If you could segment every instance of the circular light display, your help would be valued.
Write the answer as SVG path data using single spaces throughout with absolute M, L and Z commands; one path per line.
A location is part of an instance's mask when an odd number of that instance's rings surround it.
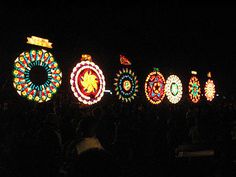
M 138 83 L 137 76 L 135 76 L 134 72 L 130 69 L 126 68 L 121 70 L 116 74 L 116 78 L 114 78 L 114 83 L 116 94 L 118 97 L 120 99 L 125 102 L 131 102 L 132 98 L 133 100 L 136 95 L 137 95 L 138 89 Z
M 174 75 L 171 75 L 167 78 L 165 88 L 165 92 L 169 101 L 174 104 L 178 103 L 182 97 L 182 92 L 183 94 L 182 87 L 182 83 L 178 76 Z
M 92 105 L 100 101 L 104 94 L 105 88 L 105 80 L 104 76 L 102 72 L 96 64 L 90 61 L 82 61 L 76 65 L 73 69 L 70 80 L 71 88 L 75 96 L 78 100 L 84 104 Z
M 156 71 L 152 71 L 147 77 L 145 83 L 145 93 L 148 100 L 153 104 L 157 104 L 161 103 L 161 102 L 165 96 L 165 80 L 163 76 L 160 72 Z
M 189 96 L 192 102 L 195 103 L 199 102 L 201 94 L 201 93 L 200 83 L 197 77 L 196 76 L 192 76 L 190 79 L 188 88 L 189 90 Z
M 205 97 L 206 97 L 208 101 L 212 101 L 214 99 L 216 91 L 215 90 L 215 85 L 213 81 L 214 80 L 209 79 L 208 80 L 205 85 L 204 89 L 205 93 Z
M 21 53 L 17 58 L 14 63 L 13 77 L 13 85 L 16 89 L 18 94 L 28 99 L 39 103 L 51 100 L 52 96 L 57 92 L 57 90 L 61 84 L 62 80 L 62 73 L 58 66 L 58 65 L 51 53 L 46 51 L 47 50 L 32 50 Z

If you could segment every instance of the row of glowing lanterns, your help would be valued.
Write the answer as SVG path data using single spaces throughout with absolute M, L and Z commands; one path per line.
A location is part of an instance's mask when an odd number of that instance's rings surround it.
M 44 49 L 39 50 L 32 50 L 23 52 L 16 58 L 13 73 L 13 85 L 17 91 L 18 94 L 30 100 L 40 103 L 51 100 L 53 95 L 56 93 L 62 82 L 62 73 L 52 54 Z M 74 67 L 70 76 L 70 80 L 71 90 L 80 103 L 87 105 L 91 105 L 100 101 L 104 95 L 106 83 L 105 82 L 105 78 L 101 69 L 92 61 L 92 57 L 87 54 L 83 54 L 79 63 Z M 166 95 L 168 100 L 172 103 L 175 104 L 181 100 L 183 92 L 183 88 L 182 83 L 178 76 L 174 75 L 169 76 L 166 81 L 161 73 L 160 73 L 158 68 L 156 68 L 146 77 L 144 88 L 146 97 L 152 104 L 160 104 Z M 121 55 L 120 60 L 121 64 L 127 66 L 118 71 L 114 80 L 114 91 L 120 101 L 124 102 L 131 102 L 137 95 L 139 86 L 137 77 L 130 67 L 131 63 L 126 57 Z M 193 71 L 189 82 L 188 91 L 190 100 L 194 103 L 198 103 L 202 93 L 199 80 L 198 80 L 196 71 Z M 31 70 L 35 67 L 41 67 L 45 69 L 47 76 L 45 83 L 41 84 L 34 83 L 30 78 Z M 216 94 L 214 81 L 211 78 L 211 72 L 208 75 L 208 80 L 205 85 L 204 90 L 205 95 L 208 101 L 212 101 Z M 43 47 L 47 46 L 52 47 L 52 43 L 49 43 L 47 39 L 42 39 L 33 36 L 33 37 L 27 39 L 29 44 L 39 45 L 41 41 Z M 37 42 L 34 44 L 34 40 Z
M 40 103 L 51 99 L 52 95 L 56 93 L 62 81 L 62 74 L 58 66 L 52 55 L 44 50 L 32 50 L 29 52 L 23 52 L 15 61 L 15 65 L 13 73 L 14 77 L 13 84 L 19 95 L 26 97 L 30 100 L 33 100 Z M 70 82 L 72 91 L 79 102 L 90 105 L 99 102 L 105 93 L 105 78 L 102 71 L 92 60 L 90 55 L 84 54 L 86 55 L 82 55 L 81 61 L 72 70 Z M 156 67 L 147 77 L 145 83 L 145 94 L 150 103 L 157 104 L 161 103 L 166 94 L 169 101 L 174 104 L 178 103 L 182 99 L 183 89 L 182 83 L 178 76 L 174 75 L 169 76 L 166 80 Z M 138 88 L 138 82 L 137 77 L 130 68 L 127 67 L 120 70 L 116 75 L 117 76 L 114 81 L 115 92 L 119 99 L 125 102 L 130 102 L 137 96 Z M 201 91 L 200 84 L 195 72 L 192 72 L 193 75 L 190 80 L 188 88 L 189 92 L 189 96 L 193 103 L 199 102 L 201 95 Z M 44 84 L 38 85 L 34 83 L 30 80 L 30 70 L 35 66 L 44 66 L 44 67 L 48 74 L 48 79 Z M 213 80 L 209 78 L 204 87 L 205 95 L 208 101 L 212 101 L 215 96 L 215 86 Z

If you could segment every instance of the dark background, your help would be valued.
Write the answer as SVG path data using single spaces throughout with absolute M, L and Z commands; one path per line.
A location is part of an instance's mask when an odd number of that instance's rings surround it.
M 78 139 L 81 120 L 87 120 L 87 116 L 93 112 L 100 121 L 98 135 L 104 147 L 112 153 L 121 167 L 120 176 L 149 176 L 161 176 L 162 171 L 167 176 L 234 176 L 236 154 L 235 92 L 236 86 L 235 82 L 236 66 L 235 56 L 236 34 L 236 11 L 233 4 L 218 2 L 165 3 L 119 2 L 83 4 L 79 2 L 70 3 L 65 1 L 45 2 L 5 2 L 0 5 L 0 133 L 0 176 L 6 176 L 1 173 L 2 168 L 14 174 L 14 177 L 50 176 L 49 172 L 55 172 L 60 177 L 71 177 L 66 174 L 70 165 L 73 145 Z M 26 44 L 27 37 L 33 35 L 46 38 L 53 44 L 53 49 L 48 49 L 55 57 L 63 73 L 63 82 L 58 92 L 51 101 L 41 104 L 32 103 L 18 95 L 12 85 L 12 73 L 14 61 L 22 51 L 29 50 L 38 47 Z M 122 67 L 119 61 L 119 54 L 127 56 L 132 63 L 132 68 L 138 76 L 140 86 L 137 98 L 131 104 L 123 104 L 113 95 L 106 94 L 99 103 L 89 107 L 80 107 L 70 88 L 69 80 L 72 69 L 80 59 L 82 53 L 90 53 L 95 63 L 103 70 L 107 84 L 106 89 L 112 89 L 113 79 L 117 70 Z M 183 100 L 176 105 L 171 105 L 166 99 L 159 105 L 152 105 L 146 101 L 143 87 L 145 78 L 154 67 L 158 67 L 166 79 L 171 74 L 177 74 L 183 82 L 184 92 Z M 210 103 L 202 98 L 200 104 L 191 104 L 188 99 L 187 88 L 191 70 L 196 70 L 202 86 L 206 80 L 206 73 L 211 70 L 219 97 Z M 176 149 L 183 146 L 192 151 L 212 147 L 216 152 L 215 156 L 194 158 L 175 158 Z M 200 137 L 196 136 L 199 131 Z
M 235 48 L 236 14 L 232 4 L 225 4 L 217 2 L 191 3 L 157 3 L 144 4 L 136 2 L 132 4 L 112 3 L 94 3 L 82 5 L 77 5 L 77 3 L 59 1 L 52 3 L 32 3 L 28 4 L 24 3 L 13 3 L 10 5 L 2 5 L 0 8 L 0 16 L 1 20 L 0 31 L 0 67 L 1 83 L 7 79 L 11 80 L 11 72 L 13 68 L 13 63 L 15 59 L 22 51 L 31 49 L 36 47 L 26 44 L 27 37 L 33 35 L 49 39 L 53 44 L 53 49 L 50 50 L 57 60 L 63 72 L 63 86 L 69 85 L 69 73 L 79 60 L 82 53 L 89 53 L 104 72 L 107 83 L 107 89 L 112 89 L 112 80 L 116 71 L 121 67 L 119 60 L 119 54 L 124 54 L 132 61 L 132 67 L 138 75 L 141 85 L 143 85 L 146 75 L 155 67 L 159 67 L 166 79 L 170 73 L 175 73 L 182 79 L 184 83 L 188 82 L 192 68 L 197 71 L 203 85 L 205 83 L 207 71 L 211 71 L 214 79 L 217 85 L 217 92 L 222 96 L 230 97 L 235 96 L 235 68 L 236 64 L 235 59 Z

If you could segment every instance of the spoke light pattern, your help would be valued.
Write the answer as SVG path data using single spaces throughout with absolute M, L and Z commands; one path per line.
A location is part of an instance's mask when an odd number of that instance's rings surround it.
M 14 62 L 13 79 L 13 85 L 19 95 L 24 97 L 30 100 L 40 103 L 45 102 L 51 100 L 52 97 L 57 91 L 62 82 L 62 73 L 58 66 L 58 64 L 55 60 L 52 54 L 43 49 L 41 50 L 34 50 L 26 51 L 22 53 L 18 56 Z M 31 70 L 35 67 L 40 67 L 44 68 L 47 74 L 47 78 L 45 82 L 41 84 L 34 83 L 31 79 Z
M 121 69 L 123 70 L 119 70 L 119 71 L 114 79 L 115 83 L 114 81 L 115 90 L 116 94 L 121 101 L 122 99 L 122 102 L 130 102 L 137 96 L 138 88 L 138 82 L 137 77 L 134 72 L 130 69 L 126 68 Z

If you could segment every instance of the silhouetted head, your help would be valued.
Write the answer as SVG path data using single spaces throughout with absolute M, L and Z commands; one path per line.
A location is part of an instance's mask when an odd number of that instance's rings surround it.
M 92 116 L 88 116 L 81 119 L 81 120 L 78 125 L 77 130 L 77 134 L 82 137 L 91 137 L 96 136 L 96 132 L 98 125 L 99 121 L 96 117 Z

